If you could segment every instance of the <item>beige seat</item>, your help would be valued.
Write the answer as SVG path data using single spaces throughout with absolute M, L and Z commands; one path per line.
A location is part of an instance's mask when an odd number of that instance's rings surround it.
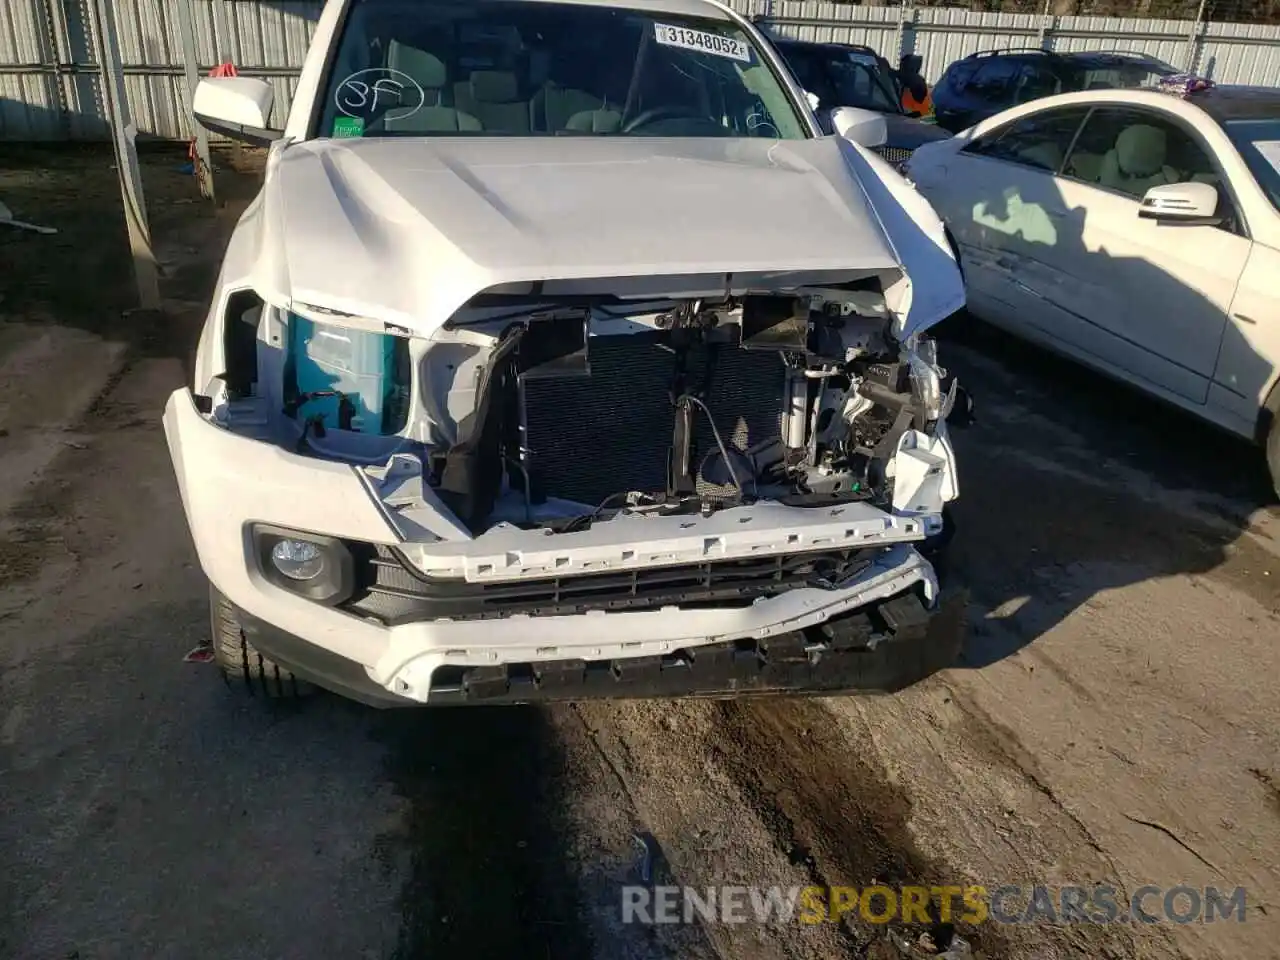
M 1018 151 L 1018 156 L 1030 163 L 1040 166 L 1049 171 L 1056 172 L 1061 166 L 1063 157 L 1060 148 L 1051 142 L 1036 143 Z
M 605 105 L 601 99 L 583 91 L 560 86 L 553 82 L 548 82 L 536 93 L 531 102 L 532 128 L 548 132 L 570 129 L 569 122 L 578 115 L 598 110 Z
M 577 132 L 596 133 L 614 133 L 619 130 L 622 118 L 620 112 L 607 109 L 598 109 L 579 112 L 570 117 L 567 121 L 564 129 Z
M 502 133 L 528 133 L 531 127 L 531 107 L 528 101 L 520 99 L 516 74 L 506 71 L 481 70 L 472 72 L 469 84 L 455 86 L 455 101 L 457 106 L 476 116 L 486 131 Z
M 1077 150 L 1072 153 L 1067 163 L 1066 174 L 1088 183 L 1097 183 L 1101 172 L 1103 159 L 1102 155 L 1092 154 Z
M 1176 170 L 1165 163 L 1167 151 L 1167 136 L 1163 129 L 1145 124 L 1133 124 L 1120 133 L 1113 148 L 1104 155 L 1099 173 L 1098 183 L 1102 186 L 1123 191 L 1140 198 L 1150 187 L 1179 182 L 1180 177 Z
M 447 85 L 447 69 L 442 61 L 430 53 L 392 41 L 388 49 L 387 66 L 413 77 L 424 90 L 424 106 L 408 115 L 382 119 L 381 128 L 388 132 L 410 132 L 417 133 L 482 131 L 483 127 L 478 118 L 454 107 L 443 106 L 441 92 Z

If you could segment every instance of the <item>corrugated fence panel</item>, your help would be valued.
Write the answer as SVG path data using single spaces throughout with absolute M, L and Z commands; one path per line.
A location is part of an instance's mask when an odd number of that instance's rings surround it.
M 931 8 L 919 10 L 914 29 L 914 52 L 923 57 L 922 74 L 931 82 L 937 79 L 950 63 L 978 51 L 1007 47 L 1039 46 L 1038 31 L 1042 22 L 1039 16 L 1024 14 L 989 14 L 964 10 Z
M 729 0 L 734 9 L 747 16 L 768 16 L 766 30 L 774 35 L 870 45 L 893 62 L 904 51 L 922 55 L 924 76 L 934 81 L 951 62 L 981 49 L 1046 46 L 1058 50 L 1123 50 L 1151 54 L 1182 68 L 1193 52 L 1197 70 L 1222 83 L 1255 83 L 1280 86 L 1280 27 L 1222 23 L 1195 25 L 1188 21 L 1095 17 L 1044 17 L 1033 14 L 995 14 L 955 8 L 876 7 L 816 0 Z M 0 0 L 0 140 L 97 139 L 107 135 L 87 0 Z M 282 126 L 323 0 L 192 0 L 197 58 L 202 71 L 222 62 L 232 62 L 242 74 L 267 79 L 277 90 L 272 124 Z M 114 15 L 133 119 L 140 133 L 183 140 L 193 133 L 184 74 L 175 0 L 102 0 Z
M 260 77 L 271 82 L 276 92 L 271 122 L 283 126 L 321 4 L 317 2 L 220 2 L 216 0 L 192 0 L 197 58 L 202 71 L 228 61 L 243 75 Z M 142 66 L 147 76 L 128 77 L 130 103 L 138 129 L 163 137 L 186 138 L 194 133 L 183 72 L 180 32 L 175 5 L 169 0 L 127 0 L 135 19 L 124 20 L 123 8 L 119 28 L 123 62 Z
M 1156 57 L 1178 68 L 1185 68 L 1189 33 L 1192 25 L 1189 21 L 1099 17 L 1062 17 L 1057 19 L 1052 32 L 1052 49 L 1064 52 L 1086 50 L 1112 50 L 1144 54 Z
M 103 87 L 100 75 L 96 68 L 96 29 L 86 0 L 43 0 L 45 8 L 56 23 L 53 30 L 61 76 L 60 90 L 65 100 L 66 114 L 65 135 L 71 139 L 108 139 L 109 133 L 103 97 Z
M 109 135 L 102 106 L 100 82 L 93 68 L 94 28 L 81 0 L 3 0 L 0 4 L 0 106 L 0 140 L 102 139 Z
M 125 76 L 125 86 L 133 121 L 139 130 L 167 138 L 178 138 L 182 132 L 178 114 L 185 112 L 181 74 L 177 66 L 183 62 L 176 30 L 171 34 L 168 28 L 168 18 L 174 7 L 159 0 L 131 0 L 116 6 L 116 30 L 122 63 L 141 71 Z
M 865 7 L 812 0 L 782 0 L 774 3 L 768 19 L 770 33 L 804 40 L 868 45 L 878 50 L 891 49 L 898 38 L 902 16 L 899 8 Z
M 1280 87 L 1280 28 L 1261 25 L 1222 23 L 1208 25 L 1202 43 L 1197 70 L 1221 82 L 1237 82 Z
M 0 140 L 103 139 L 107 134 L 90 14 L 83 0 L 0 0 Z M 232 62 L 241 74 L 267 79 L 276 89 L 272 123 L 283 126 L 322 0 L 192 0 L 193 26 L 198 61 L 202 72 L 221 62 Z M 141 134 L 184 140 L 194 134 L 186 86 L 176 4 L 171 0 L 103 0 L 112 9 L 132 120 Z M 51 15 L 58 15 L 62 25 L 50 24 Z
M 0 75 L 0 137 L 17 139 L 56 136 L 61 120 L 61 110 L 54 76 L 8 71 Z M 0 63 L 22 65 L 37 64 L 51 59 L 49 33 L 41 11 L 41 0 L 5 0 L 0 5 Z

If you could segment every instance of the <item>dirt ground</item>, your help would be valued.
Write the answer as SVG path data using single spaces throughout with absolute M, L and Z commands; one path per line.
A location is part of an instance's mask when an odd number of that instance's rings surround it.
M 961 665 L 895 697 L 737 702 L 625 703 L 381 713 L 325 696 L 293 709 L 271 709 L 222 685 L 212 667 L 182 660 L 208 630 L 206 593 L 185 526 L 158 418 L 167 393 L 182 384 L 227 231 L 256 188 L 254 166 L 219 159 L 220 209 L 202 203 L 178 153 L 146 153 L 145 180 L 167 305 L 160 316 L 132 312 L 130 266 L 109 152 L 5 149 L 0 162 L 0 197 L 19 218 L 57 227 L 53 237 L 0 229 L 0 837 L 0 957 L 26 958 L 713 958 L 901 957 L 904 932 L 864 923 L 623 925 L 620 886 L 637 882 L 638 836 L 648 838 L 658 881 L 691 885 L 1064 884 L 1248 889 L 1246 922 L 961 926 L 958 934 L 985 958 L 1276 958 L 1280 820 L 1280 519 L 1257 452 L 968 320 L 951 321 L 942 355 L 974 392 L 980 420 L 956 438 L 962 467 L 954 573 L 971 589 L 971 633 Z

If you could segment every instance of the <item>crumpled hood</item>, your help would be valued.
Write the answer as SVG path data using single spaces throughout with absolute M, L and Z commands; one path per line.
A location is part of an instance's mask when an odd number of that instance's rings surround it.
M 255 218 L 253 285 L 264 298 L 286 308 L 308 304 L 406 328 L 428 336 L 474 295 L 495 285 L 560 279 L 856 271 L 900 271 L 898 259 L 844 154 L 853 147 L 835 137 L 802 141 L 564 137 L 552 138 L 315 140 L 284 146 L 269 167 L 259 216 Z

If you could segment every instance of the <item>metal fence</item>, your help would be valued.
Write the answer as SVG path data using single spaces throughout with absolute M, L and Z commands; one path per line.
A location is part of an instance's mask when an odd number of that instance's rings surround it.
M 93 56 L 95 31 L 93 18 L 83 0 L 0 0 L 0 140 L 58 140 L 107 139 L 108 133 L 102 101 L 100 69 Z M 219 63 L 232 62 L 240 74 L 268 79 L 276 87 L 275 121 L 282 125 L 321 5 L 321 0 L 191 0 L 198 65 L 203 74 Z M 131 115 L 140 134 L 181 140 L 193 135 L 175 0 L 109 0 L 107 5 L 115 21 Z
M 730 0 L 741 13 L 764 16 L 766 27 L 779 35 L 870 44 L 892 60 L 902 52 L 922 54 L 926 78 L 935 79 L 950 62 L 976 50 L 1002 46 L 1038 46 L 1060 50 L 1105 49 L 1148 53 L 1226 83 L 1252 83 L 1280 86 L 1280 27 L 1208 21 L 982 12 L 950 7 L 870 6 L 812 0 Z M 107 139 L 100 72 L 94 58 L 94 27 L 83 0 L 0 0 L 0 141 Z M 320 0 L 191 0 L 200 73 L 220 63 L 232 62 L 241 74 L 269 79 L 276 87 L 275 123 L 282 124 L 320 7 Z M 192 135 L 175 0 L 110 0 L 125 69 L 126 92 L 138 132 L 162 138 L 185 139 Z
M 1050 14 L 983 12 L 947 7 L 890 7 L 856 6 L 811 0 L 739 2 L 734 7 L 766 16 L 771 32 L 801 38 L 868 44 L 894 61 L 896 54 L 915 52 L 924 58 L 923 73 L 932 83 L 952 61 L 979 50 L 1001 47 L 1041 47 L 1058 51 L 1093 50 L 1120 50 L 1154 55 L 1176 66 L 1206 75 L 1220 83 L 1244 83 L 1280 86 L 1280 27 L 1241 23 L 1089 16 L 1057 16 Z

